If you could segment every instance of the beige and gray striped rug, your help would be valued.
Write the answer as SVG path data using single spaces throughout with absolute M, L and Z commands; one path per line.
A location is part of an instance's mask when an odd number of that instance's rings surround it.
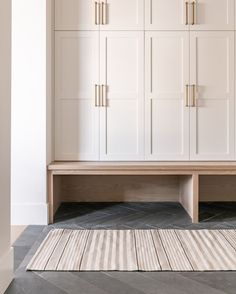
M 28 265 L 27 270 L 42 271 L 229 271 L 236 270 L 236 230 L 129 230 L 69 230 L 57 229 L 51 231 L 47 236 Z

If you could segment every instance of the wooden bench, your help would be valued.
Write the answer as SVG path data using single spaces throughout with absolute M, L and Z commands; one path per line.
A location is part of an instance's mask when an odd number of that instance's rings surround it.
M 57 176 L 87 175 L 96 176 L 100 175 L 107 176 L 111 175 L 120 176 L 154 176 L 162 176 L 166 175 L 171 176 L 175 175 L 180 176 L 179 189 L 179 201 L 192 219 L 193 223 L 197 223 L 199 220 L 199 177 L 205 175 L 236 175 L 236 162 L 52 162 L 48 167 L 48 191 L 49 213 L 49 222 L 53 223 L 54 219 L 54 215 L 61 203 L 60 196 L 60 188 L 57 184 Z

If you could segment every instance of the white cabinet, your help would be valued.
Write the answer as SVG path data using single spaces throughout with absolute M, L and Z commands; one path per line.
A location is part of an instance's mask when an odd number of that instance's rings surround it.
M 234 32 L 191 32 L 190 43 L 190 52 L 191 56 L 190 71 L 190 84 L 195 85 L 195 95 L 196 99 L 195 106 L 190 108 L 190 141 L 191 159 L 196 160 L 225 160 L 234 158 Z
M 145 26 L 146 30 L 188 30 L 189 28 L 187 23 L 188 11 L 185 9 L 189 10 L 189 3 L 183 0 L 145 0 Z
M 144 32 L 126 32 L 102 32 L 100 36 L 100 50 L 99 46 L 99 32 L 56 32 L 55 82 L 56 112 L 56 160 L 62 160 L 104 160 L 140 160 L 144 158 L 143 150 L 144 110 L 143 99 L 144 69 Z M 95 85 L 99 85 L 96 92 Z
M 217 30 L 234 30 L 234 18 L 235 0 L 162 0 L 145 0 L 145 26 L 146 30 Z
M 202 32 L 150 32 L 146 33 L 146 69 L 145 80 L 146 104 L 145 133 L 146 159 L 151 160 L 183 160 L 187 159 L 196 160 L 232 160 L 234 156 L 234 63 L 234 32 L 227 31 L 213 32 Z
M 101 160 L 140 160 L 144 159 L 144 107 L 143 89 L 144 79 L 144 32 L 124 32 L 101 32 L 100 39 L 101 46 L 100 51 L 101 56 L 100 61 L 101 84 L 106 85 L 106 107 L 102 107 L 100 115 L 101 120 L 100 127 L 101 134 L 100 139 L 100 144 Z
M 55 39 L 55 138 L 55 160 L 95 160 L 99 159 L 99 109 L 95 107 L 94 94 L 94 90 L 95 84 L 99 84 L 99 36 L 98 32 L 56 32 Z
M 231 160 L 235 158 L 235 99 L 234 95 L 235 73 L 235 0 L 55 0 L 55 154 L 56 160 L 171 160 Z
M 185 85 L 189 85 L 189 37 L 188 32 L 150 32 L 146 34 L 146 77 L 145 90 L 146 118 L 145 141 L 146 159 L 151 160 L 184 160 L 189 158 L 189 107 L 185 107 Z

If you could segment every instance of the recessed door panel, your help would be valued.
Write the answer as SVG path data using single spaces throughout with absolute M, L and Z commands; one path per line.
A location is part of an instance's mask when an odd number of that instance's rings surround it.
M 101 84 L 106 85 L 107 93 L 107 106 L 101 108 L 101 159 L 106 160 L 138 160 L 143 159 L 143 130 L 144 108 L 143 104 L 144 100 L 143 90 L 144 76 L 144 54 L 143 50 L 144 46 L 144 34 L 141 32 L 101 32 L 101 60 Z
M 208 154 L 212 157 L 229 152 L 228 138 L 228 134 L 227 130 L 228 128 L 229 112 L 230 111 L 228 102 L 221 99 L 211 100 L 203 100 L 199 100 L 196 111 L 197 127 L 197 137 L 201 139 L 197 140 L 196 153 L 200 155 Z
M 190 2 L 190 14 L 191 22 L 194 24 L 189 26 L 191 30 L 234 30 L 234 10 L 235 0 L 194 0 Z
M 95 105 L 95 84 L 99 84 L 99 52 L 98 39 L 99 37 L 97 32 L 56 32 L 55 74 L 55 92 L 56 120 L 55 124 L 56 134 L 56 160 L 93 160 L 99 158 L 99 110 Z
M 128 153 L 132 157 L 138 154 L 139 152 L 138 144 L 137 139 L 139 135 L 137 126 L 138 116 L 138 105 L 137 101 L 133 99 L 125 101 L 125 108 L 124 105 L 124 101 L 120 100 L 111 99 L 109 103 L 108 109 L 106 112 L 106 118 L 107 122 L 106 127 L 106 150 L 108 154 L 116 156 L 117 154 L 120 156 L 124 155 L 126 157 Z
M 189 39 L 188 32 L 150 32 L 146 34 L 146 51 L 145 55 L 146 67 L 145 92 L 146 109 L 145 142 L 146 158 L 150 160 L 185 160 L 189 158 L 189 107 L 186 106 L 185 94 L 186 87 L 189 83 Z
M 191 84 L 195 85 L 196 91 L 194 95 L 196 97 L 195 106 L 191 108 L 190 116 L 191 120 L 191 127 L 190 131 L 191 137 L 191 159 L 195 160 L 225 160 L 234 158 L 234 32 L 193 32 L 191 35 Z
M 97 122 L 94 113 L 93 106 L 90 100 L 86 99 L 75 100 L 66 99 L 61 101 L 60 105 L 57 105 L 56 110 L 57 110 L 56 119 L 57 123 L 56 130 L 56 160 L 88 160 L 97 159 L 98 150 L 96 150 L 97 146 L 96 141 L 96 136 L 94 128 Z
M 55 0 L 55 29 L 58 30 L 98 30 L 99 26 L 96 22 L 98 23 L 99 13 L 99 1 L 93 0 Z
M 181 100 L 164 100 L 153 99 L 151 102 L 151 113 L 153 114 L 151 118 L 151 131 L 152 137 L 150 138 L 151 144 L 150 152 L 154 158 L 156 154 L 156 156 L 166 160 L 172 159 L 179 156 L 180 160 L 183 156 L 184 158 L 183 139 L 182 132 L 183 128 L 184 106 Z
M 144 0 L 101 0 L 101 4 L 103 19 L 100 29 L 103 30 L 144 30 Z
M 188 20 L 189 12 L 189 2 L 182 0 L 145 0 L 145 26 L 146 30 L 189 30 Z

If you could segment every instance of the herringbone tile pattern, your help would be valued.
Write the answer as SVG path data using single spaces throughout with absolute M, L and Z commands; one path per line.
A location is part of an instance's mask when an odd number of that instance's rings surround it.
M 207 228 L 212 229 L 229 228 L 231 229 L 236 228 L 236 203 L 206 203 L 201 205 L 200 213 L 201 223 L 194 225 L 191 221 L 187 214 L 179 204 L 175 203 L 97 203 L 83 204 L 75 203 L 73 204 L 65 204 L 61 206 L 56 216 L 56 223 L 50 226 L 32 226 L 28 227 L 21 237 L 14 243 L 15 251 L 15 266 L 16 272 L 14 281 L 6 292 L 8 294 L 67 294 L 160 294 L 183 294 L 187 293 L 196 294 L 202 293 L 213 294 L 236 294 L 236 272 L 208 273 L 167 273 L 163 272 L 151 273 L 140 273 L 104 272 L 97 273 L 91 272 L 69 272 L 65 273 L 55 272 L 26 272 L 25 268 L 29 261 L 48 232 L 53 228 L 62 228 L 81 229 L 85 228 L 100 229 L 126 229 L 135 228 L 139 229 L 162 228 L 177 228 L 196 229 Z

